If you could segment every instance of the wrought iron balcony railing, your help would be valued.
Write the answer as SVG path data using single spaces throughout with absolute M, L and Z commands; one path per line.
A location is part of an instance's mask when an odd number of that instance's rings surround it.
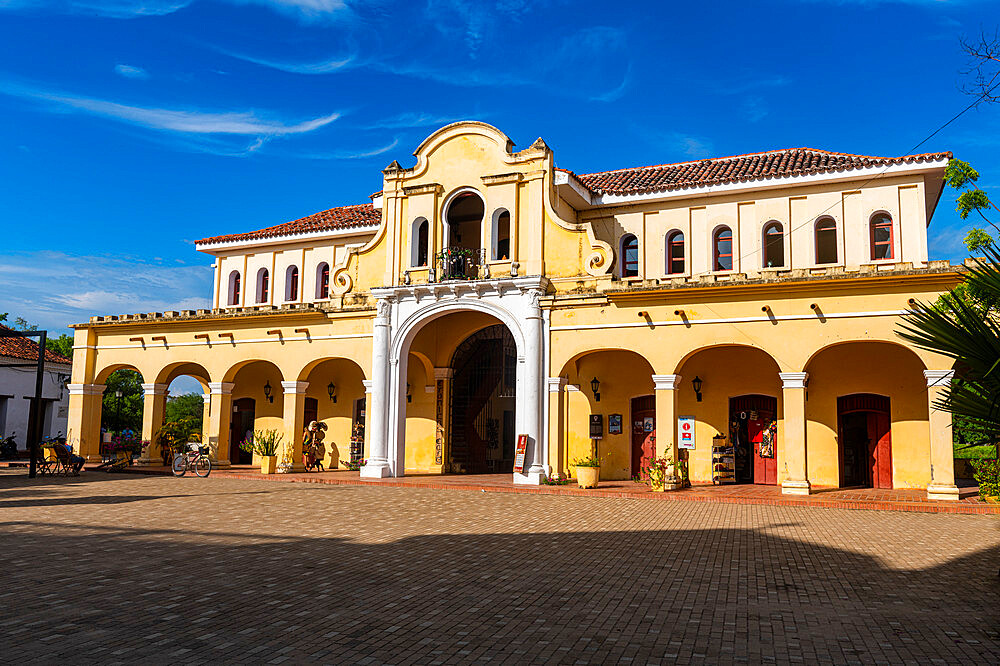
M 435 255 L 436 277 L 437 281 L 458 280 L 472 280 L 489 277 L 485 249 L 472 249 L 461 247 L 448 247 Z

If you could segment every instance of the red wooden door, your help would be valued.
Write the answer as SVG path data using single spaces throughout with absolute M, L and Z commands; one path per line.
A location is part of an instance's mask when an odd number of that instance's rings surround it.
M 893 488 L 892 477 L 891 432 L 889 415 L 881 412 L 871 412 L 867 414 L 869 435 L 869 445 L 872 487 L 888 489 Z
M 633 399 L 631 419 L 632 425 L 632 457 L 631 464 L 633 477 L 641 476 L 642 467 L 655 457 L 655 407 L 650 409 L 648 403 L 652 403 L 652 399 L 644 398 Z
M 770 424 L 770 420 L 759 419 L 747 421 L 749 439 L 752 447 L 754 459 L 754 484 L 776 485 L 777 474 L 776 451 L 773 451 L 771 457 L 761 457 L 761 445 L 765 430 Z

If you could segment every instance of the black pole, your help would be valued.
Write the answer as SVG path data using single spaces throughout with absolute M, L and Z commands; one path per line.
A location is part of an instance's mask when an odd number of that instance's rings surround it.
M 29 449 L 30 453 L 29 468 L 29 478 L 36 478 L 36 458 L 39 448 L 39 438 L 42 428 L 43 411 L 41 407 L 45 354 L 47 335 L 45 331 L 40 331 L 38 343 L 38 357 L 34 396 L 32 404 L 31 420 L 29 424 Z

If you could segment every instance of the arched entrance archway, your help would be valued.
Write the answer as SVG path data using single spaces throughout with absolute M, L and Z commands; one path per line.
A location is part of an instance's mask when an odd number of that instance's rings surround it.
M 517 347 L 509 330 L 502 324 L 493 324 L 471 335 L 460 344 L 453 355 L 450 366 L 453 371 L 449 410 L 448 447 L 451 471 L 473 473 L 512 473 L 514 464 Z

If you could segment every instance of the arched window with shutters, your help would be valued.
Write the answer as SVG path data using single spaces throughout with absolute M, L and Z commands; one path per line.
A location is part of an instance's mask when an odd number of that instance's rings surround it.
M 429 247 L 429 222 L 424 218 L 417 218 L 414 222 L 412 227 L 411 244 L 411 267 L 424 267 L 428 265 Z
M 626 234 L 621 241 L 621 269 L 620 274 L 622 278 L 637 277 L 639 273 L 639 247 L 637 237 L 633 234 Z
M 317 266 L 316 285 L 316 299 L 325 299 L 329 298 L 329 286 L 330 272 L 329 263 L 323 262 Z
M 285 288 L 285 301 L 288 302 L 298 300 L 299 290 L 299 271 L 297 266 L 292 265 L 286 269 Z
M 678 230 L 668 232 L 665 238 L 666 274 L 683 274 L 685 271 L 685 253 L 684 236 L 682 232 Z
M 725 225 L 716 229 L 713 235 L 713 270 L 718 271 L 724 271 L 733 270 L 733 238 L 731 229 Z
M 256 303 L 267 303 L 269 296 L 269 271 L 265 268 L 259 268 L 257 276 Z
M 817 264 L 830 264 L 837 263 L 838 259 L 838 253 L 837 222 L 831 217 L 821 217 L 815 224 L 815 252 Z
M 771 221 L 764 226 L 763 231 L 763 268 L 784 267 L 784 243 L 783 228 L 782 224 L 776 221 Z
M 872 260 L 890 260 L 894 258 L 893 245 L 893 222 L 891 216 L 883 212 L 874 214 L 870 221 L 870 248 Z
M 231 306 L 235 306 L 240 304 L 241 294 L 241 276 L 239 271 L 234 270 L 229 274 L 228 299 L 228 304 Z

